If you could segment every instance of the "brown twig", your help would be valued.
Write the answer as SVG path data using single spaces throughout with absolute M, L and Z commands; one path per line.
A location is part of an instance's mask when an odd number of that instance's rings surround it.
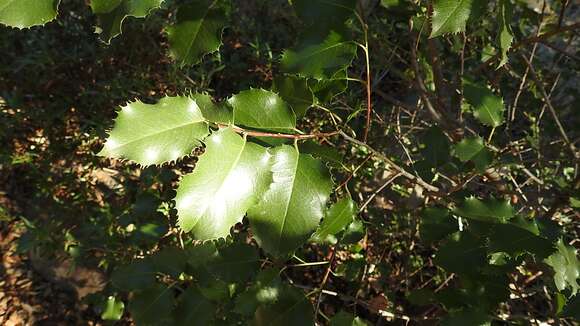
M 254 131 L 245 129 L 237 126 L 221 124 L 217 124 L 220 128 L 224 128 L 229 127 L 236 132 L 245 135 L 256 137 L 262 137 L 279 138 L 299 140 L 304 140 L 318 138 L 325 138 L 337 135 L 341 132 L 340 131 L 336 131 L 324 133 L 300 134 L 293 134 L 277 133 Z

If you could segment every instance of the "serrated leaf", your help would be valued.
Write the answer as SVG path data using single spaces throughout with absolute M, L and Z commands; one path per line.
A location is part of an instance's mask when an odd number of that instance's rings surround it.
M 96 31 L 99 35 L 101 40 L 108 44 L 115 37 L 121 33 L 121 28 L 124 20 L 128 17 L 142 18 L 147 16 L 153 9 L 159 8 L 163 0 L 91 0 L 90 5 L 93 12 L 97 17 L 98 23 Z
M 428 243 L 438 241 L 455 232 L 458 231 L 458 223 L 450 215 L 449 209 L 435 207 L 428 207 L 430 208 L 425 208 L 421 214 L 420 235 L 421 239 Z
M 315 100 L 319 103 L 325 103 L 329 102 L 336 96 L 344 92 L 348 86 L 347 79 L 348 75 L 346 69 L 344 69 L 334 74 L 334 76 L 330 79 L 324 79 L 320 80 L 314 79 L 308 79 L 308 86 L 314 94 Z
M 219 251 L 219 258 L 208 264 L 208 270 L 221 279 L 229 283 L 238 282 L 242 282 L 246 280 L 259 269 L 259 256 L 256 248 L 247 244 L 237 242 L 220 250 Z
M 101 317 L 103 320 L 114 321 L 120 320 L 123 314 L 125 306 L 123 301 L 118 299 L 113 296 L 109 296 L 105 304 Z
M 175 24 L 167 28 L 168 39 L 170 46 L 170 54 L 180 66 L 193 65 L 199 63 L 204 55 L 217 51 L 221 44 L 221 34 L 226 24 L 225 13 L 221 8 L 215 7 L 215 1 L 198 1 L 188 4 L 182 5 L 178 8 Z
M 60 0 L 0 0 L 0 23 L 9 26 L 21 29 L 39 25 L 43 25 L 55 19 L 57 15 L 58 7 Z
M 514 216 L 515 212 L 513 208 L 507 200 L 500 200 L 493 198 L 482 200 L 472 197 L 471 197 L 464 200 L 462 204 L 454 210 L 455 214 L 468 218 L 484 222 L 499 223 L 504 223 Z
M 465 31 L 466 23 L 470 16 L 472 5 L 472 0 L 436 0 L 433 6 L 432 27 L 430 36 L 431 38 L 448 33 L 456 33 Z
M 314 97 L 312 92 L 308 85 L 307 79 L 302 78 L 295 76 L 279 76 L 274 79 L 273 90 L 279 94 L 291 107 L 298 119 L 304 116 L 309 108 L 314 104 Z
M 164 97 L 155 104 L 147 104 L 137 101 L 128 104 L 121 109 L 104 147 L 97 155 L 131 160 L 143 165 L 160 164 L 178 159 L 189 154 L 195 147 L 201 145 L 200 141 L 208 135 L 208 126 L 204 119 L 198 106 L 193 100 L 187 97 L 177 96 L 179 97 Z
M 270 130 L 287 130 L 295 128 L 296 124 L 296 117 L 289 106 L 275 93 L 261 89 L 251 89 L 239 93 L 229 98 L 228 102 L 233 109 L 234 119 L 234 123 L 248 127 Z
M 228 236 L 232 226 L 241 221 L 248 208 L 252 206 L 267 187 L 270 177 L 268 170 L 270 156 L 265 148 L 247 141 L 232 130 L 228 128 L 214 133 L 206 140 L 207 147 L 205 153 L 201 156 L 193 173 L 184 176 L 180 182 L 175 200 L 179 218 L 178 223 L 181 229 L 187 232 L 191 231 L 195 238 L 202 240 L 221 238 Z
M 176 325 L 208 325 L 210 321 L 214 318 L 215 305 L 204 296 L 195 287 L 191 286 L 177 299 L 177 305 L 174 313 Z
M 125 291 L 141 290 L 149 287 L 155 284 L 155 268 L 152 262 L 148 259 L 142 259 L 133 262 L 127 265 L 121 266 L 114 271 L 111 277 L 112 283 L 115 287 Z
M 350 65 L 356 53 L 356 45 L 350 41 L 345 41 L 341 35 L 332 30 L 322 43 L 309 44 L 300 46 L 298 48 L 286 50 L 283 55 L 281 61 L 281 68 L 284 72 L 296 74 L 303 77 L 309 77 L 320 80 L 325 79 L 331 79 L 336 73 L 345 69 Z
M 580 285 L 578 282 L 578 278 L 580 278 L 580 261 L 577 256 L 575 248 L 565 245 L 564 241 L 561 238 L 556 245 L 557 251 L 544 261 L 555 270 L 554 281 L 558 290 L 562 291 L 567 288 L 571 288 L 571 297 L 577 294 L 580 289 Z
M 473 113 L 476 119 L 485 125 L 496 127 L 502 125 L 504 121 L 503 114 L 505 110 L 504 104 L 502 98 L 494 94 L 491 90 L 484 86 L 479 85 L 464 79 L 463 85 L 464 89 L 464 95 L 466 100 L 473 108 Z
M 441 246 L 436 255 L 435 259 L 435 263 L 445 269 L 446 271 L 461 274 L 472 274 L 486 264 L 486 249 L 481 240 L 466 232 L 460 232 L 456 234 L 456 236 L 449 239 Z
M 233 123 L 233 113 L 230 108 L 226 105 L 222 103 L 215 104 L 212 99 L 208 94 L 195 93 L 190 95 L 190 96 L 196 103 L 200 109 L 205 120 L 215 123 L 228 124 Z
M 273 149 L 271 171 L 273 175 L 273 181 L 257 205 L 248 211 L 248 215 L 255 237 L 262 248 L 273 255 L 281 255 L 291 252 L 307 240 L 317 227 L 324 213 L 325 206 L 332 188 L 332 183 L 327 170 L 323 164 L 309 155 L 301 154 L 291 146 L 284 145 Z
M 307 325 L 314 325 L 313 317 L 314 313 L 311 305 L 309 301 L 300 290 L 289 286 L 280 287 L 279 300 L 273 304 L 260 306 L 255 314 L 254 324 L 257 326 L 284 326 Z
M 549 256 L 554 251 L 552 243 L 546 239 L 536 235 L 531 232 L 513 224 L 495 224 L 489 236 L 489 246 L 490 252 L 504 252 L 515 258 L 526 252 L 534 255 L 536 259 L 541 260 Z
M 369 324 L 365 321 L 359 317 L 356 316 L 350 313 L 344 311 L 340 311 L 339 313 L 334 316 L 333 317 L 330 321 L 330 326 L 368 326 Z
M 350 197 L 345 197 L 334 204 L 326 213 L 323 220 L 318 229 L 313 236 L 313 238 L 323 240 L 330 235 L 334 235 L 341 231 L 350 223 L 354 220 L 357 212 L 357 206 Z
M 499 51 L 501 55 L 501 59 L 499 64 L 497 68 L 499 68 L 506 64 L 508 60 L 507 54 L 510 48 L 514 38 L 512 30 L 510 25 L 512 18 L 512 13 L 513 9 L 509 0 L 500 0 L 499 5 L 500 10 L 498 15 L 499 27 L 500 28 L 498 38 L 499 47 Z
M 482 150 L 486 147 L 485 146 L 481 137 L 471 137 L 463 139 L 458 143 L 453 146 L 453 155 L 463 162 L 466 162 L 470 160 L 475 156 Z
M 172 289 L 160 284 L 156 284 L 155 286 L 140 292 L 135 293 L 128 306 L 131 316 L 138 325 L 173 325 L 172 310 L 173 310 L 174 300 Z

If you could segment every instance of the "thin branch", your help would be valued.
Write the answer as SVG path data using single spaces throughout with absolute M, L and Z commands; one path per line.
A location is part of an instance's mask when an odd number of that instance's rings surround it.
M 299 140 L 304 140 L 318 138 L 325 138 L 334 136 L 339 134 L 341 131 L 336 131 L 324 133 L 300 134 L 298 135 L 294 134 L 276 133 L 255 131 L 249 130 L 239 127 L 233 125 L 217 124 L 218 127 L 224 128 L 229 127 L 236 132 L 240 134 L 256 137 L 262 137 L 279 138 Z

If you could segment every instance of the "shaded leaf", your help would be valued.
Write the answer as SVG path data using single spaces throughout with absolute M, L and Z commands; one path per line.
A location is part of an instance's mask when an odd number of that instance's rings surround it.
M 308 79 L 308 86 L 314 94 L 315 100 L 319 103 L 326 103 L 333 99 L 336 96 L 342 93 L 346 90 L 347 86 L 347 73 L 346 69 L 336 72 L 331 79 L 324 79 L 320 80 L 314 79 Z
M 289 106 L 275 93 L 261 89 L 251 89 L 239 93 L 229 98 L 228 103 L 233 107 L 234 121 L 235 124 L 243 125 L 248 127 L 265 129 L 270 130 L 276 130 L 280 129 L 285 130 L 293 129 L 296 125 L 296 117 Z
M 221 35 L 226 23 L 226 16 L 223 10 L 215 7 L 215 2 L 205 1 L 195 1 L 195 2 L 179 6 L 176 17 L 176 23 L 168 27 L 167 31 L 170 48 L 170 53 L 180 66 L 191 65 L 199 63 L 204 55 L 217 51 L 221 44 Z
M 209 122 L 226 124 L 233 123 L 233 113 L 229 107 L 221 103 L 219 104 L 215 104 L 210 96 L 207 94 L 194 93 L 189 96 L 195 101 L 199 108 L 202 113 L 202 116 Z
M 569 299 L 564 306 L 560 314 L 558 315 L 561 317 L 567 317 L 574 318 L 578 320 L 580 320 L 580 295 L 575 295 L 575 296 Z
M 178 248 L 174 247 L 168 247 L 163 249 L 151 256 L 151 260 L 155 267 L 156 271 L 162 273 L 167 274 L 175 278 L 179 277 L 185 270 L 186 265 L 187 261 L 187 257 L 184 251 Z
M 191 231 L 197 239 L 206 240 L 226 237 L 229 233 L 232 226 L 241 221 L 247 210 L 255 203 L 267 186 L 269 181 L 269 173 L 268 169 L 270 156 L 263 147 L 250 143 L 230 129 L 226 128 L 214 133 L 207 139 L 207 147 L 205 152 L 200 158 L 194 171 L 184 177 L 180 182 L 175 200 L 179 218 L 178 223 L 181 229 L 187 232 Z
M 334 204 L 326 213 L 323 220 L 318 229 L 313 236 L 314 238 L 322 240 L 330 235 L 334 235 L 343 230 L 347 225 L 353 221 L 357 213 L 357 206 L 350 197 L 345 197 Z
M 441 325 L 446 326 L 466 326 L 464 325 L 477 326 L 488 325 L 491 320 L 487 313 L 477 308 L 466 308 L 461 310 L 453 312 L 448 316 L 442 320 Z
M 163 0 L 91 0 L 90 5 L 94 14 L 97 16 L 98 24 L 96 31 L 99 35 L 101 40 L 108 44 L 115 37 L 121 33 L 121 27 L 124 20 L 128 17 L 142 18 L 147 16 L 153 9 L 159 8 Z
M 254 322 L 256 326 L 279 326 L 314 325 L 313 317 L 314 313 L 310 302 L 299 289 L 288 286 L 280 287 L 280 292 L 278 300 L 273 304 L 260 306 L 255 314 Z
M 260 305 L 266 305 L 275 303 L 278 299 L 281 291 L 281 284 L 279 276 L 279 270 L 274 268 L 269 268 L 261 271 L 256 278 L 256 282 L 244 292 L 242 293 L 236 298 L 235 303 L 234 311 L 245 316 L 252 316 Z
M 516 214 L 513 208 L 507 200 L 499 200 L 494 198 L 490 198 L 485 200 L 481 200 L 471 197 L 464 200 L 462 204 L 454 210 L 454 213 L 461 216 L 479 221 L 497 223 L 504 223 Z
M 342 239 L 342 244 L 351 244 L 359 242 L 363 238 L 365 234 L 366 230 L 364 223 L 358 219 L 356 219 L 349 224 L 344 233 Z
M 120 267 L 115 270 L 111 276 L 112 284 L 117 288 L 128 291 L 139 290 L 145 289 L 155 284 L 155 268 L 152 262 L 147 259 L 142 259 Z
M 436 0 L 433 5 L 432 27 L 430 37 L 434 37 L 449 33 L 456 33 L 465 31 L 466 23 L 470 16 L 473 0 Z
M 202 326 L 204 325 L 208 325 L 214 316 L 215 308 L 214 304 L 201 294 L 199 290 L 192 286 L 190 286 L 177 300 L 177 306 L 174 312 L 175 320 L 177 325 L 189 325 L 193 326 L 198 325 Z
M 356 316 L 350 313 L 344 311 L 340 311 L 340 312 L 333 316 L 333 317 L 330 321 L 330 326 L 365 326 L 369 325 L 368 323 L 359 317 Z
M 428 243 L 438 241 L 455 232 L 458 231 L 458 223 L 450 215 L 449 209 L 436 207 L 430 207 L 423 210 L 421 214 L 420 234 L 420 238 Z
M 463 87 L 464 85 L 464 95 L 466 100 L 473 108 L 473 113 L 476 119 L 478 119 L 482 124 L 494 127 L 502 125 L 504 121 L 503 114 L 505 110 L 503 100 L 502 98 L 494 94 L 491 90 L 484 86 L 478 85 L 472 82 L 464 80 Z
M 469 161 L 474 157 L 482 150 L 486 147 L 485 146 L 481 137 L 472 137 L 468 138 L 464 138 L 458 143 L 453 146 L 453 155 L 457 157 L 460 161 L 465 162 Z
M 271 254 L 278 255 L 289 253 L 298 247 L 311 236 L 323 216 L 326 203 L 332 188 L 332 183 L 327 170 L 321 162 L 306 154 L 299 154 L 297 150 L 290 146 L 284 145 L 273 149 L 272 165 L 273 181 L 269 188 L 256 206 L 249 210 L 248 215 L 255 237 L 262 248 Z
M 354 0 L 293 0 L 292 4 L 298 17 L 302 20 L 309 30 L 316 29 L 322 34 L 327 35 L 328 32 L 332 30 L 337 31 L 342 29 L 346 20 L 353 16 L 357 2 Z
M 208 264 L 208 270 L 221 279 L 227 282 L 243 282 L 258 270 L 259 266 L 259 256 L 256 248 L 247 244 L 237 242 L 219 250 L 219 258 Z
M 451 238 L 442 245 L 436 255 L 435 260 L 436 264 L 447 270 L 445 271 L 461 274 L 472 274 L 486 264 L 486 249 L 481 240 L 466 232 L 460 232 L 455 234 L 455 237 Z
M 0 0 L 0 23 L 8 26 L 15 27 L 20 29 L 27 28 L 38 25 L 43 25 L 55 19 L 57 15 L 57 10 L 60 0 Z
M 144 165 L 161 164 L 166 162 L 173 161 L 190 154 L 195 147 L 201 145 L 200 141 L 208 135 L 208 127 L 196 102 L 189 98 L 180 96 L 176 97 L 164 97 L 155 104 L 145 104 L 139 101 L 130 103 L 123 107 L 116 118 L 115 123 L 103 148 L 97 155 L 131 160 Z
M 160 284 L 154 286 L 141 292 L 137 292 L 131 300 L 128 307 L 132 317 L 138 325 L 172 325 L 173 323 L 172 313 L 174 302 L 172 289 Z
M 538 236 L 527 230 L 512 224 L 495 224 L 489 237 L 489 247 L 491 252 L 504 252 L 515 258 L 526 252 L 532 254 L 539 260 L 546 258 L 554 251 L 552 243 L 548 240 Z
M 422 140 L 423 138 L 424 147 L 421 151 L 425 159 L 430 165 L 435 167 L 440 166 L 450 161 L 450 147 L 451 145 L 445 134 L 444 134 L 440 128 L 436 127 L 432 127 L 423 135 Z
M 319 80 L 324 79 L 331 79 L 336 73 L 345 69 L 350 65 L 356 53 L 356 45 L 348 41 L 344 41 L 341 35 L 332 31 L 321 43 L 303 45 L 295 49 L 286 50 L 283 55 L 281 61 L 281 69 L 285 72 L 297 74 L 303 77 L 311 77 Z
M 580 276 L 580 261 L 576 255 L 576 251 L 575 248 L 565 245 L 564 241 L 561 238 L 556 245 L 557 251 L 544 261 L 555 270 L 554 281 L 558 290 L 562 291 L 567 288 L 571 288 L 571 295 L 574 296 L 580 289 L 580 285 L 577 280 Z
M 300 118 L 304 116 L 309 108 L 314 102 L 314 97 L 312 91 L 308 86 L 307 79 L 302 78 L 295 76 L 278 76 L 274 79 L 273 90 L 276 92 L 290 105 L 297 118 Z

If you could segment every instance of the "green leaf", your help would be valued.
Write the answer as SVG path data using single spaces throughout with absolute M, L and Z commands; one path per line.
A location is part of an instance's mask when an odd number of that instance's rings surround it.
M 450 143 L 446 136 L 439 127 L 432 127 L 423 135 L 422 140 L 423 138 L 424 147 L 421 152 L 426 160 L 430 165 L 435 167 L 440 166 L 450 161 Z
M 302 20 L 309 30 L 316 29 L 325 34 L 332 30 L 340 30 L 343 26 L 346 20 L 354 14 L 357 1 L 351 0 L 293 0 L 292 4 L 298 17 Z
M 344 311 L 340 311 L 339 313 L 334 316 L 333 317 L 330 321 L 330 326 L 365 326 L 369 325 L 367 322 L 360 318 L 350 313 Z
M 365 235 L 366 229 L 364 223 L 358 219 L 356 219 L 349 224 L 344 233 L 342 239 L 342 244 L 353 244 L 359 242 Z
M 555 270 L 554 281 L 558 290 L 562 291 L 567 288 L 571 288 L 571 297 L 577 294 L 580 289 L 580 285 L 577 280 L 580 276 L 580 261 L 576 255 L 576 250 L 572 247 L 565 245 L 564 241 L 561 238 L 556 245 L 557 251 L 544 261 Z
M 463 162 L 467 162 L 477 155 L 479 152 L 485 148 L 485 146 L 481 137 L 472 137 L 468 138 L 464 138 L 458 143 L 453 146 L 453 155 Z
M 184 251 L 178 248 L 174 247 L 168 247 L 163 249 L 151 256 L 151 260 L 155 267 L 155 271 L 162 273 L 167 274 L 177 279 L 185 270 L 186 265 L 187 261 L 187 257 Z
M 489 236 L 489 247 L 491 252 L 504 252 L 515 258 L 526 252 L 534 255 L 537 259 L 541 260 L 549 256 L 554 250 L 552 243 L 548 240 L 538 236 L 527 230 L 512 224 L 495 224 Z
M 472 235 L 466 232 L 459 232 L 442 245 L 436 255 L 435 260 L 436 264 L 440 266 L 449 272 L 469 275 L 475 272 L 486 264 L 486 249 L 483 243 L 478 239 Z
M 500 200 L 493 198 L 482 200 L 472 197 L 471 197 L 464 200 L 462 204 L 454 210 L 455 214 L 468 218 L 484 222 L 499 223 L 504 223 L 514 216 L 515 212 L 513 208 L 507 200 Z
M 155 284 L 155 268 L 151 261 L 147 259 L 141 259 L 120 267 L 114 271 L 111 277 L 112 283 L 115 287 L 126 291 L 141 290 L 149 287 Z
M 180 6 L 177 12 L 175 24 L 167 28 L 168 39 L 170 46 L 170 53 L 180 66 L 193 65 L 199 63 L 204 55 L 217 51 L 221 44 L 221 35 L 226 23 L 225 12 L 221 9 L 215 7 L 215 1 L 198 1 Z
M 470 16 L 473 0 L 435 0 L 433 7 L 432 26 L 430 37 L 431 38 L 448 33 L 456 33 L 465 31 L 466 23 Z
M 270 181 L 268 169 L 270 162 L 270 156 L 265 148 L 247 141 L 232 130 L 228 128 L 214 133 L 207 139 L 206 151 L 200 158 L 193 173 L 184 176 L 180 182 L 175 200 L 179 218 L 178 223 L 181 229 L 187 232 L 192 231 L 196 239 L 206 240 L 226 237 L 235 224 L 241 222 L 247 210 L 258 200 Z
M 281 61 L 281 67 L 282 71 L 295 74 L 304 77 L 311 77 L 318 80 L 325 79 L 331 79 L 336 73 L 345 69 L 350 65 L 356 53 L 356 45 L 348 41 L 344 41 L 341 35 L 335 32 L 331 32 L 322 43 L 309 44 L 300 46 L 296 49 L 284 51 Z
M 278 299 L 281 291 L 281 282 L 279 276 L 280 269 L 270 268 L 261 271 L 256 278 L 256 282 L 244 292 L 242 293 L 236 298 L 235 303 L 234 311 L 245 316 L 252 316 L 260 305 L 266 305 L 275 303 Z
M 164 97 L 155 104 L 145 104 L 139 101 L 130 103 L 123 107 L 116 118 L 115 123 L 103 148 L 98 155 L 131 160 L 143 165 L 161 164 L 166 162 L 173 161 L 190 154 L 195 147 L 201 145 L 200 141 L 208 135 L 208 127 L 196 102 L 189 98 L 181 96 L 177 97 Z
M 55 19 L 57 15 L 58 7 L 60 0 L 0 0 L 0 23 L 8 26 L 15 27 L 20 29 L 27 28 L 38 25 L 43 25 Z
M 118 299 L 113 296 L 109 296 L 106 301 L 105 306 L 101 315 L 101 318 L 104 320 L 115 321 L 120 320 L 123 314 L 125 306 L 123 301 Z
M 357 206 L 350 197 L 344 197 L 336 203 L 327 211 L 323 220 L 315 234 L 314 233 L 313 238 L 323 240 L 330 235 L 334 235 L 341 231 L 349 224 L 353 221 L 357 213 Z
M 132 317 L 138 325 L 172 325 L 173 323 L 172 313 L 174 302 L 172 289 L 160 284 L 154 286 L 141 292 L 137 292 L 131 300 L 128 308 Z
M 428 207 L 430 208 L 425 208 L 421 214 L 420 235 L 421 239 L 428 243 L 438 241 L 455 232 L 458 231 L 458 223 L 450 215 L 449 210 L 437 207 Z
M 491 318 L 485 312 L 478 308 L 466 308 L 458 311 L 455 311 L 441 321 L 441 326 L 466 326 L 464 325 L 477 326 L 490 325 Z
M 491 90 L 484 86 L 478 85 L 465 79 L 463 84 L 464 88 L 464 93 L 466 101 L 473 107 L 475 118 L 485 125 L 496 127 L 503 124 L 504 120 L 503 114 L 505 110 L 503 100 L 502 98 L 494 94 Z
M 214 304 L 201 294 L 199 290 L 192 286 L 190 286 L 177 300 L 177 306 L 174 313 L 176 325 L 208 325 L 214 317 L 215 308 Z
M 194 93 L 189 96 L 195 101 L 202 113 L 202 115 L 208 122 L 227 124 L 233 123 L 233 113 L 229 107 L 223 103 L 215 104 L 210 96 L 207 94 Z
M 348 86 L 347 79 L 348 75 L 346 69 L 344 69 L 334 74 L 334 76 L 330 79 L 325 79 L 321 80 L 311 79 L 308 80 L 308 86 L 314 94 L 315 99 L 317 103 L 325 103 L 329 102 L 336 96 L 344 92 Z
M 291 108 L 275 93 L 261 89 L 251 89 L 239 93 L 228 99 L 228 103 L 232 106 L 234 115 L 234 123 L 248 127 L 272 130 L 286 130 L 295 128 L 296 124 L 296 117 Z
M 96 31 L 100 36 L 101 40 L 108 44 L 115 37 L 121 33 L 121 26 L 126 17 L 131 17 L 142 18 L 147 16 L 153 9 L 159 8 L 163 0 L 91 0 L 90 5 L 94 14 L 97 16 L 98 24 Z
M 276 92 L 290 105 L 297 118 L 300 118 L 304 116 L 309 108 L 314 104 L 314 97 L 312 92 L 308 85 L 307 79 L 302 78 L 295 76 L 278 76 L 274 79 L 273 90 Z
M 246 280 L 259 269 L 259 256 L 256 248 L 247 244 L 237 242 L 220 250 L 218 259 L 208 264 L 208 270 L 221 279 L 227 282 L 242 282 Z
M 258 204 L 247 212 L 255 237 L 262 248 L 271 254 L 278 255 L 289 253 L 301 245 L 315 230 L 323 216 L 327 201 L 332 188 L 332 183 L 327 170 L 321 162 L 306 154 L 299 154 L 297 150 L 290 146 L 284 145 L 273 149 L 272 168 L 273 182 Z
M 314 325 L 313 317 L 314 313 L 311 305 L 309 301 L 300 290 L 289 286 L 280 287 L 280 292 L 278 301 L 273 304 L 260 306 L 255 314 L 254 324 L 257 326 L 284 326 L 307 325 Z
M 580 320 L 580 295 L 576 295 L 568 300 L 559 315 L 561 317 L 565 317 L 576 318 L 574 319 Z
M 512 30 L 510 25 L 512 18 L 512 13 L 513 9 L 509 0 L 500 0 L 499 5 L 499 9 L 500 7 L 498 18 L 500 29 L 498 37 L 499 48 L 501 55 L 501 59 L 498 68 L 499 68 L 506 64 L 508 60 L 507 54 L 510 48 L 514 38 Z

